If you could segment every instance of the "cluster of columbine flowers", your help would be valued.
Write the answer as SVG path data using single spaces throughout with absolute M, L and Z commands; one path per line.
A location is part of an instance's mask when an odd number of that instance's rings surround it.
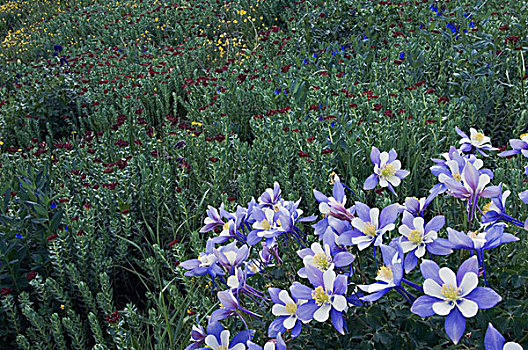
M 375 302 L 393 289 L 411 304 L 410 311 L 421 317 L 436 315 L 445 316 L 445 331 L 454 344 L 458 343 L 466 329 L 466 319 L 474 317 L 480 309 L 490 309 L 502 300 L 500 295 L 490 288 L 486 276 L 484 251 L 519 239 L 504 230 L 511 224 L 528 229 L 528 219 L 524 223 L 506 214 L 505 201 L 511 192 L 502 190 L 502 185 L 492 187 L 493 171 L 483 168 L 483 160 L 477 156 L 488 157 L 485 152 L 496 150 L 490 143 L 490 139 L 472 128 L 470 137 L 457 128 L 456 132 L 462 136 L 459 149 L 453 147 L 429 169 L 439 179 L 427 198 L 406 198 L 403 205 L 395 203 L 382 208 L 372 208 L 358 201 L 347 207 L 346 186 L 335 175 L 331 198 L 314 189 L 322 219 L 312 225 L 319 242 L 308 244 L 305 233 L 296 225 L 316 220 L 315 216 L 303 217 L 298 202 L 288 201 L 282 198 L 280 186 L 276 183 L 256 200 L 252 199 L 246 207 L 237 206 L 235 213 L 226 212 L 223 203 L 218 210 L 209 206 L 201 233 L 214 231 L 217 235 L 208 239 L 205 250 L 196 258 L 182 263 L 186 276 L 210 276 L 221 306 L 210 315 L 206 329 L 199 325 L 194 327 L 188 349 L 209 348 L 220 350 L 233 349 L 286 349 L 284 335 L 289 333 L 292 340 L 300 334 L 303 324 L 330 320 L 335 329 L 343 335 L 347 329 L 345 315 L 350 307 Z M 250 286 L 252 276 L 265 275 L 268 267 L 281 264 L 280 249 L 289 240 L 295 240 L 302 248 L 297 253 L 304 266 L 296 273 L 306 282 L 293 282 L 288 290 L 270 287 L 266 293 Z M 446 194 L 466 202 L 468 228 L 481 224 L 478 231 L 461 232 L 448 227 L 446 239 L 438 235 L 445 225 L 445 216 L 438 215 L 425 222 L 424 212 L 435 196 Z M 395 189 L 410 172 L 402 169 L 396 151 L 382 152 L 373 146 L 370 157 L 375 171 L 364 183 L 364 190 L 370 190 L 377 186 L 386 187 L 395 194 Z M 373 283 L 355 285 L 348 280 L 354 273 L 355 255 L 350 252 L 357 246 L 357 253 L 372 249 L 373 259 L 378 269 Z M 261 347 L 252 341 L 255 332 L 248 327 L 248 318 L 261 318 L 249 305 L 267 306 L 272 301 L 272 314 L 277 317 L 269 324 L 268 337 L 272 339 Z M 461 264 L 456 272 L 433 261 L 432 255 L 448 255 L 457 249 L 468 250 L 472 256 Z M 523 135 L 520 140 L 510 140 L 513 150 L 502 152 L 502 157 L 521 153 L 528 157 L 528 135 Z M 490 323 L 485 339 L 486 347 L 501 349 L 505 340 Z M 245 329 L 231 339 L 229 330 L 224 330 L 219 322 L 231 317 L 240 320 Z M 424 279 L 422 286 L 406 278 L 420 263 L 419 269 Z M 481 208 L 478 203 L 479 198 L 491 198 L 490 202 Z M 517 343 L 507 343 L 509 349 L 521 348 Z M 400 235 L 390 239 L 390 232 L 397 229 Z M 481 274 L 484 279 L 484 287 L 478 287 Z M 519 196 L 527 204 L 526 191 Z M 251 251 L 258 251 L 254 258 L 250 258 Z M 475 220 L 479 214 L 480 224 Z

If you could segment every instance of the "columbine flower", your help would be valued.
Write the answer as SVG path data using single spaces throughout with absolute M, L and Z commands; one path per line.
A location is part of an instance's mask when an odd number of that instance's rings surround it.
M 246 350 L 246 343 L 250 340 L 250 336 L 247 330 L 239 333 L 230 341 L 230 330 L 222 330 L 219 335 L 215 334 L 209 334 L 205 339 L 205 343 L 208 348 L 215 350 Z
M 265 345 L 263 348 L 260 346 L 250 341 L 247 342 L 248 350 L 287 350 L 286 345 L 283 339 L 282 338 L 281 333 L 277 333 L 276 339 L 269 340 Z
M 207 244 L 205 252 L 200 253 L 197 259 L 191 259 L 183 262 L 179 265 L 184 269 L 188 270 L 185 274 L 185 276 L 203 276 L 209 274 L 214 282 L 214 278 L 218 275 L 223 275 L 223 271 L 221 267 L 217 264 L 217 259 L 213 251 L 212 245 Z
M 346 209 L 345 206 L 347 198 L 344 192 L 344 188 L 338 176 L 334 176 L 333 195 L 332 197 L 327 197 L 320 192 L 314 189 L 314 196 L 319 203 L 319 209 L 321 213 L 325 217 L 332 216 L 341 220 L 346 220 L 350 221 L 353 217 L 353 209 L 351 213 L 351 211 Z
M 491 186 L 486 188 L 490 181 L 490 176 L 486 174 L 480 174 L 473 164 L 467 161 L 461 176 L 462 183 L 451 178 L 444 178 L 443 182 L 447 188 L 450 195 L 464 200 L 468 199 L 468 220 L 472 220 L 475 212 L 478 198 L 481 197 L 489 198 L 497 196 L 500 192 L 499 186 Z
M 511 192 L 507 190 L 502 193 L 502 185 L 499 185 L 499 190 L 500 192 L 498 196 L 492 197 L 490 202 L 483 207 L 482 212 L 483 213 L 482 222 L 484 224 L 493 224 L 501 220 L 509 222 L 517 226 L 522 227 L 525 225 L 518 220 L 506 214 L 505 209 L 505 203 Z
M 247 258 L 249 255 L 249 249 L 246 244 L 239 248 L 237 247 L 236 242 L 233 242 L 217 249 L 213 249 L 214 254 L 218 260 L 219 263 L 227 270 L 229 274 L 232 274 L 236 267 L 240 266 Z
M 516 154 L 522 153 L 523 155 L 524 156 L 528 158 L 528 133 L 527 133 L 520 135 L 520 139 L 512 139 L 508 141 L 513 149 L 512 150 L 508 150 L 500 153 L 499 156 L 503 157 L 512 156 Z
M 293 297 L 309 301 L 299 306 L 297 312 L 298 317 L 304 322 L 308 322 L 313 319 L 319 322 L 325 322 L 330 317 L 335 328 L 342 334 L 344 334 L 346 325 L 341 313 L 347 309 L 347 301 L 344 295 L 347 290 L 347 277 L 343 275 L 336 276 L 336 273 L 332 270 L 328 270 L 321 275 L 319 270 L 308 266 L 307 271 L 308 276 L 315 288 L 313 289 L 296 282 L 295 281 L 290 289 Z
M 499 331 L 495 329 L 493 325 L 490 322 L 485 336 L 484 342 L 486 350 L 523 350 L 523 347 L 517 343 L 511 342 L 505 343 L 505 339 Z
M 298 307 L 303 304 L 307 300 L 300 300 L 291 297 L 286 290 L 281 290 L 278 288 L 269 288 L 268 291 L 274 304 L 272 308 L 272 314 L 278 317 L 273 321 L 271 323 L 268 329 L 268 337 L 275 337 L 279 334 L 284 333 L 288 330 L 291 330 L 291 337 L 294 338 L 300 334 L 301 330 L 301 322 L 297 316 Z
M 362 250 L 374 243 L 374 246 L 378 246 L 382 244 L 383 234 L 394 229 L 395 227 L 394 222 L 396 219 L 398 214 L 399 204 L 393 204 L 386 207 L 380 212 L 378 208 L 370 208 L 366 205 L 360 202 L 356 202 L 356 212 L 357 216 L 352 221 L 353 230 L 342 233 L 336 240 L 337 243 L 343 245 L 358 245 L 359 250 Z
M 489 151 L 493 150 L 497 150 L 497 148 L 491 146 L 490 138 L 486 136 L 482 133 L 473 128 L 470 128 L 470 137 L 466 134 L 457 127 L 456 126 L 455 130 L 462 138 L 460 141 L 461 147 L 459 149 L 466 153 L 470 153 L 476 150 L 485 157 L 489 156 L 482 151 L 484 150 Z
M 320 243 L 313 243 L 310 248 L 303 249 L 297 252 L 298 256 L 303 259 L 304 267 L 299 270 L 298 275 L 303 278 L 307 278 L 305 267 L 309 265 L 318 269 L 322 272 L 333 269 L 335 267 L 342 267 L 349 266 L 354 261 L 355 257 L 354 255 L 346 251 L 337 251 L 333 257 L 330 246 L 325 244 L 325 249 L 322 248 Z
M 504 243 L 514 242 L 520 239 L 509 233 L 504 232 L 505 224 L 498 223 L 489 227 L 484 231 L 481 232 L 477 231 L 469 231 L 467 234 L 447 227 L 448 235 L 448 240 L 441 242 L 442 245 L 453 249 L 464 249 L 476 251 L 490 249 L 494 248 Z
M 258 199 L 259 204 L 264 206 L 265 207 L 273 208 L 273 206 L 277 204 L 281 199 L 281 192 L 280 185 L 276 182 L 274 183 L 274 187 L 273 189 L 269 188 L 265 190 L 265 191 Z
M 379 299 L 392 289 L 396 289 L 400 291 L 401 289 L 400 285 L 403 277 L 403 269 L 401 260 L 397 250 L 389 246 L 381 245 L 381 249 L 383 258 L 383 264 L 378 270 L 375 280 L 379 281 L 369 285 L 359 285 L 358 287 L 362 290 L 368 293 L 373 293 L 371 294 L 360 298 L 362 301 L 373 302 Z
M 240 315 L 240 311 L 246 313 L 255 318 L 259 318 L 259 316 L 252 312 L 246 309 L 241 307 L 237 298 L 233 294 L 232 290 L 227 290 L 225 291 L 221 291 L 217 293 L 218 298 L 220 301 L 221 305 L 220 309 L 213 311 L 210 317 L 210 322 L 217 322 L 226 318 L 236 315 Z
M 456 345 L 464 333 L 466 325 L 466 318 L 474 317 L 480 309 L 490 309 L 503 299 L 492 289 L 485 287 L 478 287 L 478 266 L 477 257 L 474 256 L 463 262 L 456 274 L 450 269 L 446 267 L 441 268 L 434 262 L 430 260 L 424 260 L 420 266 L 421 272 L 426 279 L 423 286 L 425 295 L 418 298 L 413 304 L 411 311 L 422 317 L 427 317 L 437 314 L 441 316 L 447 316 L 445 322 L 445 331 L 450 338 Z
M 419 199 L 414 197 L 407 197 L 405 200 L 405 205 L 401 207 L 400 211 L 406 211 L 416 217 L 418 216 L 422 216 L 423 218 L 423 213 L 432 200 L 434 198 L 427 198 L 423 197 Z
M 528 190 L 524 191 L 520 193 L 519 194 L 519 198 L 526 204 L 528 204 Z
M 413 217 L 409 212 L 404 212 L 401 226 L 399 228 L 399 233 L 403 236 L 399 238 L 399 243 L 402 248 L 403 252 L 407 254 L 405 258 L 404 265 L 406 274 L 416 267 L 418 259 L 423 257 L 427 251 L 436 255 L 449 255 L 453 250 L 444 247 L 436 242 L 438 235 L 438 231 L 444 226 L 445 222 L 444 216 L 437 216 L 433 218 L 424 226 L 424 219 L 421 217 Z
M 367 178 L 364 184 L 364 190 L 369 190 L 375 188 L 378 183 L 382 187 L 388 187 L 391 192 L 396 195 L 393 187 L 397 187 L 402 182 L 400 181 L 411 173 L 406 170 L 401 170 L 401 162 L 395 158 L 398 156 L 396 152 L 393 148 L 389 153 L 385 152 L 380 153 L 379 149 L 372 147 L 370 158 L 374 166 L 374 174 L 373 174 Z
M 253 224 L 253 230 L 248 234 L 247 243 L 252 246 L 259 242 L 263 238 L 265 238 L 268 245 L 271 245 L 276 237 L 289 231 L 292 227 L 293 223 L 291 217 L 285 208 L 280 208 L 277 212 L 273 209 L 265 208 L 261 209 L 255 207 L 251 217 L 256 221 Z

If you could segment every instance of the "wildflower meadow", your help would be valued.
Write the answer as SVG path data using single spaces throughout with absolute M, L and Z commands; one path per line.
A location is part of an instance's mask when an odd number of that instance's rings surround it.
M 3 0 L 0 9 L 0 349 L 274 350 L 295 349 L 528 349 L 528 39 L 528 2 L 518 0 L 381 1 L 319 0 Z

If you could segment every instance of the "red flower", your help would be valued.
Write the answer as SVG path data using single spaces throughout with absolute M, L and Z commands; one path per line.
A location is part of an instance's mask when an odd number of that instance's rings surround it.
M 333 153 L 334 150 L 332 149 L 323 149 L 321 153 L 324 155 L 325 154 L 329 154 Z
M 167 246 L 172 247 L 174 245 L 179 243 L 179 240 L 177 239 L 175 239 L 167 244 L 169 245 Z
M 32 280 L 36 277 L 37 273 L 36 271 L 31 271 L 27 273 L 26 276 L 27 281 L 31 281 Z
M 55 240 L 58 236 L 58 234 L 53 234 L 51 235 L 46 238 L 47 241 L 51 241 Z
M 234 196 L 230 196 L 232 197 L 228 197 L 227 200 L 230 202 L 232 202 L 236 200 L 238 198 Z
M 103 173 L 107 174 L 110 173 L 111 173 L 115 170 L 112 168 L 106 168 L 103 172 Z
M 299 151 L 298 154 L 299 157 L 304 158 L 309 157 L 309 154 L 301 151 Z
M 374 104 L 373 109 L 374 111 L 378 111 L 382 109 L 382 105 L 380 104 Z
M 67 198 L 62 198 L 58 200 L 60 201 L 58 202 L 63 203 L 67 202 L 70 200 Z
M 448 98 L 444 96 L 443 96 L 441 97 L 437 100 L 437 102 L 438 104 L 447 103 L 449 102 L 449 98 Z
M 315 137 L 313 136 L 311 137 L 309 137 L 305 140 L 310 143 L 314 141 L 315 139 Z
M 0 289 L 0 296 L 4 297 L 10 294 L 11 293 L 11 289 L 10 288 L 6 288 L 4 287 Z
M 215 157 L 210 157 L 209 160 L 214 163 L 218 161 L 219 159 Z
M 93 206 L 89 203 L 85 203 L 83 206 L 84 209 L 87 210 L 91 209 L 92 207 Z
M 110 315 L 105 317 L 108 323 L 116 323 L 120 318 L 120 316 L 117 310 Z
M 128 209 L 123 209 L 122 211 L 121 209 L 121 213 L 124 215 L 126 215 L 130 213 L 130 210 Z

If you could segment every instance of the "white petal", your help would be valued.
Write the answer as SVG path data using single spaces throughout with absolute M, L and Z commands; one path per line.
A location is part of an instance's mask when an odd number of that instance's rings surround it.
M 370 222 L 377 230 L 379 226 L 379 220 L 378 222 L 380 212 L 378 208 L 372 208 L 369 213 L 370 218 Z
M 357 218 L 353 218 L 352 222 L 352 226 L 357 229 L 360 230 L 363 228 L 364 224 L 364 223 L 360 218 L 356 217 Z
M 398 177 L 394 175 L 388 179 L 388 183 L 389 181 L 393 187 L 398 187 L 401 183 L 401 179 Z
M 458 174 L 460 173 L 459 169 L 459 165 L 457 161 L 455 160 L 450 160 L 446 162 L 446 164 L 449 168 L 451 172 L 452 175 Z
M 478 304 L 475 302 L 471 300 L 465 299 L 463 299 L 458 302 L 457 306 L 460 311 L 465 318 L 469 318 L 474 316 L 477 314 L 478 310 Z
M 424 293 L 428 295 L 442 299 L 446 299 L 445 298 L 441 293 L 441 286 L 436 282 L 432 279 L 426 279 L 423 285 Z
M 513 342 L 509 342 L 505 344 L 504 345 L 503 350 L 523 350 L 523 347 L 517 343 Z
M 323 273 L 324 288 L 327 293 L 331 293 L 333 290 L 334 282 L 336 278 L 336 273 L 332 270 L 328 270 Z
M 273 315 L 278 316 L 287 316 L 290 314 L 286 312 L 285 307 L 284 305 L 276 304 L 274 304 L 272 308 L 272 311 Z
M 320 253 L 324 253 L 324 252 L 320 244 L 316 242 L 311 245 L 311 249 L 314 253 L 314 255 Z
M 455 273 L 450 269 L 446 267 L 442 267 L 439 271 L 439 274 L 440 278 L 445 284 L 453 286 L 455 288 L 457 288 L 457 284 L 456 277 Z
M 388 183 L 387 180 L 383 179 L 385 178 L 380 177 L 379 180 L 379 185 L 382 187 L 388 187 Z
M 417 217 L 413 219 L 413 224 L 414 228 L 420 232 L 420 233 L 424 233 L 424 219 L 421 217 Z
M 264 346 L 263 350 L 276 350 L 275 342 L 270 340 L 270 341 L 267 342 Z
M 345 310 L 347 306 L 347 302 L 346 298 L 342 295 L 334 295 L 333 298 L 332 304 L 334 308 L 338 311 L 342 311 Z
M 325 202 L 321 202 L 319 205 L 319 209 L 322 214 L 328 214 L 328 213 L 330 210 L 330 206 Z
M 229 346 L 229 342 L 230 334 L 229 330 L 223 330 L 220 335 L 221 341 L 221 345 L 227 347 Z
M 361 251 L 369 247 L 371 244 L 373 240 L 373 238 L 367 237 L 367 240 L 366 240 L 362 242 L 357 243 L 358 248 Z M 356 243 L 352 242 L 355 244 L 357 244 Z M 365 237 L 364 235 L 363 237 Z
M 404 253 L 408 253 L 408 252 L 413 250 L 417 247 L 416 243 L 415 243 L 408 241 L 403 241 L 403 239 L 400 243 L 401 248 L 402 248 Z
M 286 290 L 281 290 L 279 294 L 279 299 L 285 303 L 286 304 L 295 304 L 295 303 Z
M 294 315 L 291 316 L 287 318 L 283 321 L 283 326 L 287 329 L 291 329 L 294 327 L 297 320 L 297 317 Z
M 245 350 L 246 348 L 245 344 L 239 343 L 237 344 L 233 347 L 228 350 Z
M 453 302 L 449 303 L 445 301 L 441 301 L 433 304 L 433 311 L 437 314 L 443 316 L 445 316 L 449 314 L 451 310 L 455 307 L 455 303 Z
M 394 167 L 395 168 L 393 169 L 397 171 L 401 169 L 401 162 L 399 160 L 395 160 L 391 163 Z
M 385 151 L 380 154 L 380 166 L 383 167 L 387 162 L 389 158 L 389 154 Z
M 418 246 L 418 247 L 415 253 L 415 254 L 417 258 L 420 258 L 424 256 L 426 251 L 425 245 L 422 245 Z
M 216 350 L 218 349 L 220 345 L 218 343 L 217 338 L 213 335 L 208 335 L 205 339 L 205 344 L 211 348 L 211 349 Z
M 483 190 L 485 186 L 489 184 L 491 180 L 488 174 L 482 174 L 479 176 L 479 180 L 477 189 L 479 190 Z
M 461 297 L 465 296 L 474 290 L 478 285 L 478 277 L 475 273 L 471 272 L 467 272 L 464 276 L 459 287 L 461 290 Z
M 408 235 L 411 231 L 411 230 L 408 226 L 404 225 L 400 225 L 402 226 L 399 226 L 398 230 L 401 235 L 402 233 L 402 235 L 407 237 Z
M 315 311 L 314 315 L 314 319 L 319 322 L 324 322 L 329 319 L 329 314 L 331 307 L 331 305 L 329 304 L 324 304 Z

